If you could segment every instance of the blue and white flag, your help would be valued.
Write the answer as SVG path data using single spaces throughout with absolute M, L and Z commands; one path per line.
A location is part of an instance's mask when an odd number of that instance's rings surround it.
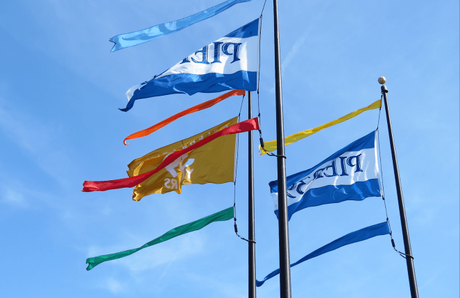
M 374 131 L 369 134 L 355 141 L 332 155 L 317 165 L 307 170 L 291 175 L 287 177 L 287 193 L 288 219 L 296 212 L 304 208 L 333 203 L 337 203 L 348 200 L 363 200 L 368 197 L 381 197 L 379 181 L 379 174 L 375 142 L 376 144 L 376 131 Z M 275 213 L 278 217 L 278 181 L 273 181 L 269 183 L 271 192 L 275 200 Z
M 126 108 L 119 110 L 126 111 L 132 108 L 135 100 L 145 98 L 179 93 L 191 95 L 198 93 L 211 93 L 229 90 L 240 90 L 253 91 L 257 90 L 258 57 L 259 49 L 259 19 L 257 19 L 206 46 L 185 58 L 174 66 L 160 74 L 155 76 L 150 80 L 135 86 L 127 91 L 128 103 Z
M 138 45 L 152 40 L 184 29 L 196 23 L 212 17 L 228 9 L 236 4 L 250 1 L 252 0 L 228 0 L 224 2 L 212 7 L 181 19 L 156 25 L 151 27 L 133 32 L 116 35 L 109 40 L 114 43 L 111 52 Z

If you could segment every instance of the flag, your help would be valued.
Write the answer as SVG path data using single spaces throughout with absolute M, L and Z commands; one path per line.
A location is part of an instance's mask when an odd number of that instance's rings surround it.
M 127 92 L 128 104 L 122 111 L 127 111 L 131 109 L 135 100 L 139 99 L 172 94 L 185 94 L 192 95 L 196 93 L 212 93 L 230 90 L 238 90 L 255 91 L 257 87 L 259 32 L 259 19 L 256 19 L 225 36 L 205 46 L 182 60 L 177 64 L 148 81 L 130 88 Z
M 112 189 L 127 188 L 133 187 L 142 182 L 154 174 L 158 172 L 170 164 L 174 162 L 183 155 L 188 153 L 195 149 L 200 147 L 220 137 L 233 134 L 259 129 L 258 118 L 253 118 L 242 122 L 238 123 L 212 134 L 197 142 L 190 145 L 184 149 L 173 152 L 165 157 L 158 167 L 150 171 L 137 176 L 119 179 L 103 181 L 84 181 L 82 192 L 103 191 L 110 190 Z
M 167 232 L 161 236 L 154 239 L 149 242 L 138 248 L 128 250 L 116 253 L 89 258 L 85 261 L 88 265 L 86 269 L 88 271 L 100 264 L 104 262 L 121 258 L 128 256 L 134 253 L 147 247 L 149 247 L 171 239 L 184 234 L 202 229 L 203 228 L 213 222 L 229 220 L 234 217 L 234 209 L 235 208 L 231 207 L 226 209 L 208 216 L 195 221 L 175 228 Z
M 165 193 L 174 191 L 180 194 L 182 189 L 182 185 L 214 183 L 219 184 L 234 181 L 235 146 L 236 134 L 223 136 L 214 141 L 200 147 L 188 153 L 183 154 L 172 163 L 137 185 L 133 191 L 133 200 L 138 201 L 145 196 L 155 193 Z M 212 134 L 237 123 L 238 117 L 235 117 L 201 133 L 153 151 L 144 156 L 134 160 L 128 165 L 129 169 L 127 172 L 130 177 L 136 176 L 155 169 L 167 156 L 174 152 L 185 148 Z
M 359 109 L 344 116 L 317 127 L 299 132 L 289 136 L 285 138 L 285 145 L 288 145 L 318 132 L 324 129 L 335 125 L 351 119 L 365 111 L 376 109 L 381 109 L 381 99 L 364 108 Z M 263 149 L 259 144 L 260 154 L 263 155 L 273 151 L 277 149 L 276 139 L 272 141 L 266 142 L 265 141 Z
M 318 206 L 323 204 L 338 203 L 347 200 L 363 200 L 368 197 L 380 197 L 379 173 L 376 155 L 376 130 L 369 134 L 357 140 L 338 151 L 317 165 L 307 170 L 288 176 L 286 180 L 287 194 L 288 216 L 289 220 L 295 212 L 308 207 Z M 269 183 L 272 196 L 275 200 L 275 213 L 278 217 L 278 181 L 273 181 Z
M 181 117 L 199 111 L 209 108 L 218 103 L 229 97 L 237 95 L 245 95 L 245 91 L 241 90 L 234 90 L 224 94 L 213 99 L 197 105 L 190 108 L 174 115 L 148 128 L 130 135 L 123 140 L 124 145 L 127 145 L 126 140 L 133 139 L 143 137 L 148 135 L 167 125 Z
M 157 25 L 141 30 L 129 33 L 120 34 L 113 37 L 108 41 L 115 43 L 110 51 L 112 52 L 144 43 L 152 40 L 184 29 L 194 24 L 212 17 L 228 9 L 236 4 L 250 1 L 252 0 L 229 0 L 197 13 L 181 19 Z
M 290 265 L 291 268 L 303 262 L 321 255 L 337 249 L 344 246 L 369 239 L 378 236 L 383 235 L 390 234 L 389 229 L 387 222 L 382 222 L 382 223 L 371 226 L 355 231 L 333 241 L 325 245 L 302 258 L 296 262 Z M 279 274 L 280 269 L 276 269 L 265 277 L 262 281 L 256 281 L 256 286 L 259 287 L 263 285 L 266 281 Z

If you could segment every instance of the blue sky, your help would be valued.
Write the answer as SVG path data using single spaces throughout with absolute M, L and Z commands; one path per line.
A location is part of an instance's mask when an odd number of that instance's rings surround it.
M 102 264 L 87 273 L 85 258 L 137 247 L 175 227 L 229 207 L 234 201 L 234 184 L 185 186 L 182 194 L 151 195 L 138 202 L 131 201 L 131 189 L 86 193 L 80 192 L 83 180 L 105 180 L 125 177 L 128 162 L 153 150 L 201 132 L 238 114 L 242 98 L 234 97 L 208 110 L 183 118 L 145 138 L 131 141 L 128 147 L 122 145 L 123 137 L 215 96 L 211 94 L 172 95 L 138 101 L 130 112 L 124 113 L 117 109 L 126 105 L 125 91 L 163 71 L 200 48 L 258 17 L 263 7 L 261 0 L 236 5 L 224 13 L 174 34 L 142 45 L 112 53 L 109 37 L 178 19 L 218 4 L 222 0 L 120 1 L 97 1 L 17 0 L 4 3 L 0 12 L 0 31 L 2 35 L 0 83 L 0 137 L 2 141 L 0 163 L 0 227 L 2 242 L 0 252 L 4 268 L 0 274 L 0 293 L 2 297 L 237 297 L 247 297 L 247 244 L 234 235 L 232 221 L 212 224 L 204 229 L 144 250 L 127 258 Z M 402 1 L 314 1 L 279 1 L 285 128 L 286 135 L 317 126 L 368 105 L 380 98 L 379 75 L 387 78 L 388 94 L 420 297 L 459 297 L 459 1 L 420 1 L 415 4 Z M 409 291 L 405 261 L 392 249 L 389 236 L 380 236 L 318 257 L 292 269 L 292 296 L 319 297 L 408 297 Z M 385 220 L 384 204 L 380 198 L 369 198 L 362 202 L 349 202 L 304 209 L 290 220 L 290 249 L 292 263 L 321 246 L 347 233 Z M 378 111 L 372 111 L 286 147 L 288 175 L 309 168 L 344 146 L 375 129 L 378 122 Z M 278 229 L 267 182 L 276 179 L 276 159 L 255 155 L 257 278 L 261 279 L 278 266 Z M 264 141 L 275 139 L 275 119 L 272 2 L 267 2 L 264 13 L 261 46 L 260 93 L 255 96 L 255 114 L 259 100 Z M 381 166 L 389 215 L 397 248 L 403 251 L 403 246 L 386 125 L 383 112 L 380 120 Z M 246 135 L 241 135 L 236 197 L 239 232 L 246 237 Z M 279 280 L 275 277 L 258 289 L 258 297 L 279 297 Z

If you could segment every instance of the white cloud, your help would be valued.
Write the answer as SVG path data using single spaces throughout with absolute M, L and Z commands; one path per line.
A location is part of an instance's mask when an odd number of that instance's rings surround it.
M 24 195 L 21 193 L 15 190 L 8 188 L 6 188 L 2 190 L 2 200 L 3 202 L 16 207 L 23 208 L 27 208 L 28 204 L 26 200 L 24 199 Z
M 34 159 L 36 164 L 45 172 L 62 184 L 65 184 L 64 175 L 73 163 L 70 158 L 70 150 L 64 149 L 60 149 L 60 143 L 58 137 L 60 133 L 58 128 L 47 125 L 23 113 L 8 110 L 0 106 L 0 127 L 9 138 L 28 153 Z M 1 104 L 4 98 L 0 98 Z
M 303 36 L 298 39 L 287 56 L 284 60 L 282 64 L 282 72 L 284 73 L 285 71 L 296 55 L 301 47 L 303 45 L 307 38 L 307 34 L 304 34 Z
M 107 289 L 114 294 L 118 294 L 125 291 L 126 287 L 126 285 L 119 281 L 113 278 L 108 278 L 103 282 L 102 287 L 103 288 Z

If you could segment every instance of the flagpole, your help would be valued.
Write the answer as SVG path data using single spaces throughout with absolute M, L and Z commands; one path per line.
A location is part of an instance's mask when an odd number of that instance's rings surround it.
M 382 84 L 381 88 L 381 92 L 384 99 L 385 110 L 386 114 L 389 136 L 393 165 L 399 209 L 400 213 L 400 218 L 402 229 L 403 239 L 405 251 L 405 256 L 407 267 L 408 272 L 411 295 L 412 298 L 418 298 L 418 291 L 412 254 L 409 233 L 407 222 L 400 178 L 394 142 L 387 98 L 388 89 L 384 84 L 387 80 L 383 77 L 379 77 L 379 83 Z
M 248 298 L 256 298 L 256 284 L 255 249 L 255 221 L 254 186 L 253 163 L 253 138 L 252 131 L 249 131 L 248 134 L 248 277 L 249 281 L 248 286 Z M 248 92 L 248 119 L 252 119 L 252 96 L 251 92 Z
M 281 81 L 280 47 L 279 34 L 278 11 L 278 0 L 273 0 L 274 24 L 274 37 L 275 71 L 276 112 L 277 148 L 277 166 L 278 188 L 278 209 L 279 213 L 278 217 L 279 235 L 279 251 L 280 273 L 280 298 L 291 298 L 291 293 L 290 258 L 289 253 L 289 233 L 287 211 L 286 175 L 285 158 L 284 126 L 282 100 Z

